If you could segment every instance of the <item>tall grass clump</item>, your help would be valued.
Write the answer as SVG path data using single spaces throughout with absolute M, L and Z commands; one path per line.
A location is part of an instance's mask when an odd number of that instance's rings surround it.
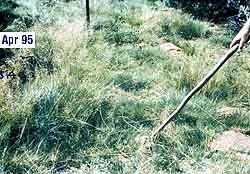
M 154 110 L 157 106 L 157 102 L 144 101 L 140 101 L 135 99 L 132 99 L 126 96 L 124 96 L 116 99 L 118 99 L 117 101 L 113 103 L 113 107 L 111 108 L 109 113 L 109 117 L 107 117 L 107 123 L 109 123 L 112 128 L 116 128 L 118 130 L 124 130 L 124 134 L 126 131 L 128 134 L 131 130 L 135 131 L 137 130 L 132 130 L 136 127 L 151 127 L 153 122 L 150 119 L 150 114 L 148 114 L 154 111 Z M 130 139 L 129 136 L 128 139 Z
M 130 58 L 131 56 L 134 60 L 145 63 L 150 63 L 154 64 L 159 61 L 161 61 L 165 59 L 167 59 L 160 51 L 158 47 L 147 47 L 145 48 L 138 48 L 126 50 L 129 51 Z
M 134 3 L 130 4 L 132 3 L 125 1 L 123 2 L 113 2 L 109 5 L 112 7 L 109 12 L 105 13 L 107 14 L 102 14 L 102 9 L 98 8 L 97 13 L 101 13 L 101 16 L 96 18 L 93 23 L 92 28 L 96 31 L 102 31 L 104 36 L 104 40 L 109 43 L 112 44 L 119 46 L 123 45 L 134 44 L 140 42 L 138 27 L 142 24 L 142 20 L 140 20 L 138 15 L 142 12 L 135 7 Z M 105 4 L 102 5 L 106 6 Z M 99 3 L 102 4 L 102 2 Z M 106 7 L 109 8 L 111 7 Z
M 104 39 L 111 44 L 119 45 L 130 44 L 134 44 L 139 42 L 139 32 L 135 29 L 131 27 L 128 25 L 124 24 L 118 20 L 116 19 L 113 21 L 111 21 L 110 27 L 108 27 L 104 36 Z
M 117 86 L 125 91 L 129 92 L 132 91 L 140 91 L 150 86 L 150 81 L 147 79 L 142 75 L 135 75 L 124 73 L 126 74 L 118 74 L 114 76 L 112 80 L 115 86 L 116 84 Z
M 93 27 L 96 31 L 96 29 L 101 29 L 106 28 L 102 25 L 106 22 L 104 21 L 110 20 L 113 18 L 118 18 L 120 21 L 129 25 L 132 27 L 137 27 L 141 26 L 143 22 L 141 18 L 142 11 L 145 4 L 139 1 L 129 2 L 131 1 L 110 1 L 107 4 L 108 0 L 103 0 L 105 1 L 100 1 L 96 6 L 94 10 L 95 10 L 95 14 L 99 15 L 98 16 L 93 22 Z
M 246 82 L 242 83 L 249 75 L 249 73 L 247 70 L 249 66 L 245 59 L 246 54 L 241 54 L 243 55 L 238 56 L 226 65 L 218 72 L 216 74 L 210 81 L 201 91 L 202 94 L 212 99 L 215 99 L 219 101 L 226 100 L 233 100 L 234 99 L 239 101 L 243 99 L 248 101 L 249 96 L 245 90 L 249 87 L 249 83 Z M 214 60 L 201 58 L 200 56 L 196 55 L 196 57 L 191 57 L 194 59 L 190 60 L 190 59 L 185 62 L 182 67 L 178 78 L 172 79 L 176 82 L 176 86 L 178 90 L 185 89 L 189 91 L 199 83 L 202 78 L 206 75 L 213 66 L 217 63 L 218 59 Z
M 231 31 L 227 30 L 224 33 L 213 35 L 210 37 L 209 36 L 209 41 L 214 44 L 221 45 L 224 47 L 228 48 L 233 39 L 235 35 L 235 33 Z
M 175 11 L 173 16 L 172 14 L 171 16 L 168 15 L 162 18 L 161 22 L 161 26 L 162 30 L 161 33 L 164 37 L 164 35 L 167 37 L 173 35 L 175 35 L 181 38 L 188 40 L 196 38 L 207 37 L 210 32 L 209 25 L 208 23 L 199 21 L 200 20 L 193 19 L 193 17 L 189 15 L 178 12 L 180 11 Z
M 86 148 L 91 145 L 96 127 L 100 127 L 101 123 L 101 116 L 104 116 L 105 112 L 99 113 L 99 94 L 97 88 L 90 88 L 81 84 L 76 85 L 77 81 L 72 81 L 69 83 L 57 79 L 51 80 L 44 80 L 40 80 L 35 82 L 18 97 L 15 104 L 16 107 L 12 114 L 11 118 L 4 123 L 9 125 L 8 133 L 5 133 L 4 141 L 0 142 L 8 149 L 8 158 L 5 160 L 11 163 L 11 159 L 15 156 L 15 153 L 22 154 L 25 150 L 29 150 L 41 156 L 44 154 L 53 154 L 56 150 L 57 153 L 53 160 L 49 160 L 44 164 L 50 168 L 54 166 L 60 166 L 69 165 L 69 163 L 63 163 L 67 159 L 77 159 L 79 150 Z M 16 167 L 12 166 L 7 163 L 5 167 L 15 173 Z M 20 145 L 26 148 L 24 149 L 19 149 Z M 41 159 L 36 162 L 41 163 L 43 159 Z M 75 87 L 71 86 L 75 82 Z

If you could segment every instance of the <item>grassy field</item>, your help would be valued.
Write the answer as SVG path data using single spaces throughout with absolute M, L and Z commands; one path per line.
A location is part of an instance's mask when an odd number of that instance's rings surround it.
M 248 131 L 250 123 L 249 112 L 242 112 L 249 109 L 250 103 L 249 83 L 250 73 L 250 65 L 248 57 L 250 52 L 250 48 L 245 48 L 242 53 L 238 53 L 185 108 L 178 116 L 160 135 L 154 143 L 151 149 L 144 153 L 140 150 L 143 139 L 147 136 L 174 110 L 181 100 L 197 83 L 219 59 L 226 51 L 234 34 L 226 30 L 223 26 L 197 20 L 181 11 L 164 7 L 160 2 L 140 1 L 123 1 L 99 0 L 91 10 L 92 18 L 90 29 L 86 30 L 85 15 L 80 3 L 76 1 L 65 2 L 59 1 L 27 1 L 23 0 L 19 2 L 33 9 L 33 15 L 39 16 L 32 27 L 24 31 L 36 31 L 36 49 L 13 50 L 14 56 L 8 63 L 8 68 L 12 70 L 22 78 L 0 81 L 0 173 L 6 174 L 12 173 L 49 174 L 53 173 L 70 174 L 90 173 L 103 174 L 129 173 L 161 174 L 165 173 L 172 174 L 185 173 L 189 174 L 210 173 L 230 173 L 235 174 L 250 173 L 250 162 L 240 160 L 232 154 L 214 151 L 209 148 L 209 142 L 218 134 L 226 130 L 237 128 Z M 182 49 L 182 54 L 168 54 L 160 49 L 161 40 L 173 43 Z M 237 108 L 237 111 L 229 116 L 220 112 L 221 108 Z

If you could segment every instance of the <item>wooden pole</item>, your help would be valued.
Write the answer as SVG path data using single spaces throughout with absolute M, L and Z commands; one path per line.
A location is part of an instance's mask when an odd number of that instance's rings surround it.
M 86 15 L 87 27 L 89 27 L 90 23 L 90 7 L 89 0 L 86 0 Z
M 151 140 L 153 140 L 158 134 L 161 131 L 171 122 L 184 107 L 194 95 L 202 89 L 216 73 L 229 59 L 238 49 L 239 48 L 239 44 L 237 44 L 228 50 L 228 51 L 220 60 L 196 86 L 187 94 L 180 104 L 172 114 L 152 133 Z

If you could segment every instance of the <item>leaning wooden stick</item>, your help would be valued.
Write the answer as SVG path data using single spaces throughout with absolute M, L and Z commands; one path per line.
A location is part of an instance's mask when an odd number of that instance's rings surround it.
M 228 50 L 228 51 L 213 68 L 214 69 L 211 69 L 205 77 L 187 94 L 175 111 L 152 133 L 151 140 L 153 140 L 158 134 L 161 131 L 171 122 L 184 107 L 194 95 L 202 89 L 209 81 L 215 74 L 232 56 L 238 49 L 239 48 L 239 44 L 237 44 Z

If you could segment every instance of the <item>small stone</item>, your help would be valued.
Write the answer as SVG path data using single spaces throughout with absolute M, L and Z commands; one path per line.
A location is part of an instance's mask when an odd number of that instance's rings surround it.
M 183 55 L 182 49 L 173 44 L 174 43 L 167 42 L 163 40 L 161 40 L 160 46 L 160 50 L 165 53 L 173 55 Z
M 250 151 L 250 136 L 244 134 L 236 130 L 228 130 L 230 131 L 226 131 L 216 137 L 209 145 L 209 147 L 213 150 L 217 150 L 225 152 L 234 152 L 244 154 L 248 154 Z
M 170 51 L 174 51 L 178 52 L 182 51 L 181 48 L 180 48 L 173 44 L 169 42 L 165 43 L 162 43 L 160 46 L 161 50 L 164 51 L 169 52 Z

